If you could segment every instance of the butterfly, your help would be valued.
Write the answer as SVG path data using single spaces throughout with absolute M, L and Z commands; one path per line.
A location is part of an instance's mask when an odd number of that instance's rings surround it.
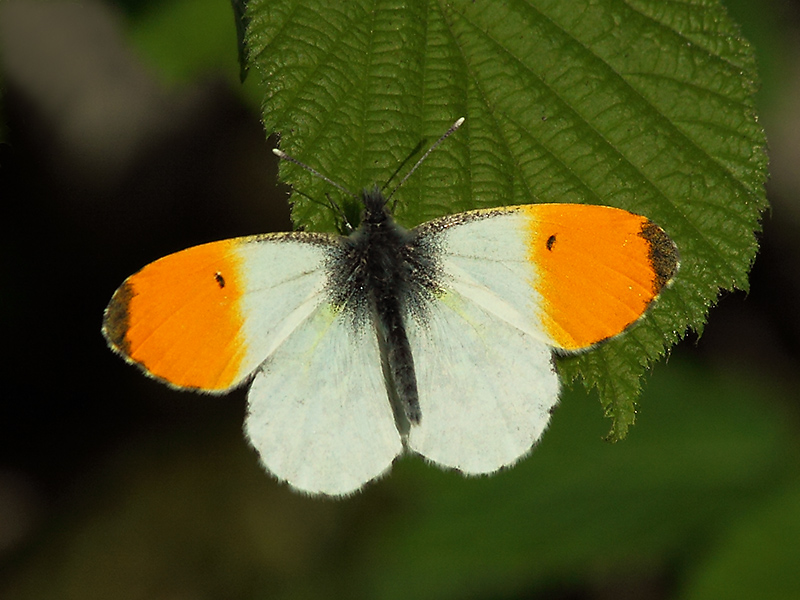
M 613 207 L 573 204 L 533 204 L 478 210 L 449 215 L 406 230 L 392 218 L 388 198 L 376 187 L 362 192 L 363 214 L 360 226 L 347 236 L 295 231 L 236 238 L 195 246 L 159 259 L 128 278 L 113 295 L 104 315 L 102 331 L 111 348 L 150 376 L 176 388 L 220 395 L 249 382 L 245 433 L 268 471 L 295 489 L 313 495 L 346 496 L 387 472 L 398 455 L 411 451 L 436 464 L 469 475 L 490 474 L 527 456 L 546 428 L 561 391 L 553 352 L 579 352 L 619 334 L 635 322 L 673 279 L 679 265 L 677 248 L 668 235 L 647 218 Z M 422 158 L 412 170 L 462 122 L 461 118 Z

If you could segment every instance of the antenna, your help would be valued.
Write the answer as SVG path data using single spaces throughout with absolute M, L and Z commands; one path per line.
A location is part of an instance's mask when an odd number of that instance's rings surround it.
M 397 185 L 392 191 L 386 199 L 387 204 L 396 192 L 438 146 L 439 146 L 464 123 L 465 118 L 461 117 L 429 148 Z M 317 177 L 359 201 L 359 197 L 338 183 L 329 178 L 318 171 L 279 149 L 273 148 L 273 153 L 280 158 L 293 163 L 301 167 Z
M 461 117 L 429 148 L 411 169 L 403 178 L 398 185 L 394 188 L 386 199 L 387 204 L 396 192 L 427 158 L 433 151 L 437 148 L 464 123 L 465 118 Z
M 280 158 L 293 163 L 303 168 L 312 174 L 359 201 L 359 197 L 338 183 L 332 180 L 318 171 L 295 158 L 289 155 L 277 148 L 273 148 L 273 153 Z

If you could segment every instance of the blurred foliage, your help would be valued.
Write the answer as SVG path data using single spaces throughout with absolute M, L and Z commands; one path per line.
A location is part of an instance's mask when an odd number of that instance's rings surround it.
M 230 3 L 223 0 L 171 0 L 166 2 L 147 2 L 130 8 L 133 17 L 128 21 L 130 41 L 157 71 L 166 83 L 173 85 L 184 84 L 201 77 L 221 76 L 237 87 L 252 106 L 260 106 L 264 93 L 257 88 L 256 82 L 246 82 L 240 86 L 243 73 L 239 61 L 239 46 L 237 42 L 237 21 Z
M 717 598 L 725 598 L 731 600 L 759 598 L 788 599 L 797 598 L 800 591 L 800 572 L 797 568 L 800 545 L 800 483 L 795 477 L 788 485 L 780 485 L 725 532 L 718 547 L 696 567 L 691 569 L 692 573 L 686 592 L 682 597 L 688 600 L 709 600 Z
M 146 55 L 168 81 L 188 81 L 211 72 L 217 72 L 230 76 L 239 74 L 235 71 L 237 56 L 235 24 L 230 5 L 220 0 L 172 0 L 168 2 L 154 3 L 139 10 L 136 21 L 131 22 L 130 34 L 132 43 L 145 51 Z
M 792 12 L 797 12 L 796 4 L 793 11 L 792 3 L 784 3 L 747 0 L 725 0 L 724 4 L 733 19 L 741 28 L 754 49 L 758 70 L 760 85 L 756 93 L 758 106 L 763 110 L 764 106 L 773 104 L 786 86 L 786 74 L 791 65 L 794 56 L 791 44 L 792 40 L 785 25 L 793 20 Z

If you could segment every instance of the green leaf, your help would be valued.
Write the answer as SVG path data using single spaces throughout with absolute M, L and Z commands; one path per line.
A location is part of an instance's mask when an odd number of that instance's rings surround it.
M 680 249 L 682 266 L 674 283 L 645 318 L 624 335 L 588 353 L 560 358 L 559 367 L 565 381 L 581 376 L 588 388 L 597 387 L 607 415 L 613 418 L 610 439 L 622 439 L 635 418 L 639 381 L 645 369 L 690 328 L 701 331 L 708 309 L 722 289 L 747 288 L 747 276 L 758 246 L 755 236 L 766 201 L 763 187 L 767 164 L 764 134 L 754 115 L 755 67 L 752 51 L 717 1 L 667 2 L 660 0 L 510 0 L 504 3 L 471 1 L 347 2 L 249 0 L 249 57 L 264 90 L 263 119 L 267 132 L 280 132 L 282 149 L 352 190 L 386 182 L 404 162 L 415 158 L 457 118 L 464 115 L 468 121 L 399 191 L 396 218 L 407 227 L 446 214 L 475 208 L 537 202 L 572 202 L 614 205 L 649 217 L 669 233 Z M 297 227 L 335 232 L 337 218 L 324 202 L 326 192 L 338 198 L 335 190 L 292 164 L 281 165 L 281 176 L 305 195 L 294 195 L 293 216 Z M 351 211 L 353 199 L 338 199 Z

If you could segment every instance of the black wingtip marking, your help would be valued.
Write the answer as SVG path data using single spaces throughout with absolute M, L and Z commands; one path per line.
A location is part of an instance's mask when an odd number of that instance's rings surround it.
M 677 271 L 679 264 L 679 256 L 677 247 L 670 237 L 658 226 L 648 220 L 643 224 L 639 235 L 647 241 L 650 247 L 649 259 L 656 276 L 653 282 L 653 294 L 658 295 L 663 288 L 670 284 Z
M 125 282 L 113 295 L 106 309 L 104 316 L 102 331 L 109 345 L 115 350 L 127 356 L 130 355 L 129 341 L 127 337 L 127 333 L 129 329 L 129 306 L 134 294 L 131 284 Z

